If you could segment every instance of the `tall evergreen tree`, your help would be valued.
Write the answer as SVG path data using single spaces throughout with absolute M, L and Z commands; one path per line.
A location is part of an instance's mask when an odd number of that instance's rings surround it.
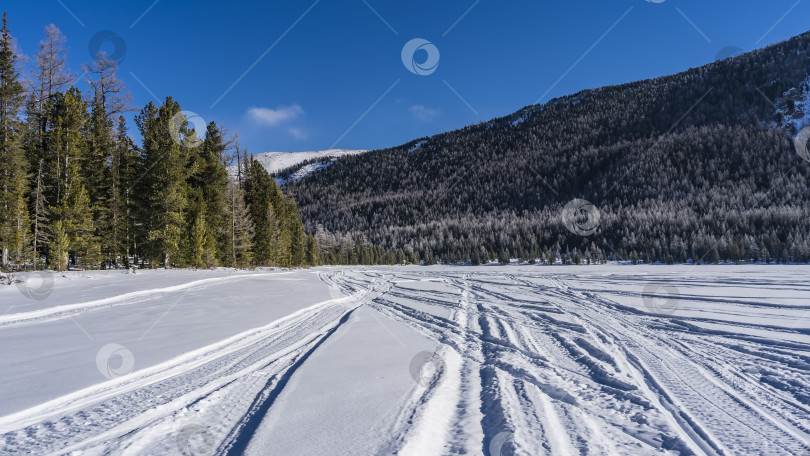
M 126 122 L 123 116 L 119 116 L 110 162 L 109 216 L 110 232 L 109 242 L 115 253 L 116 258 L 123 257 L 125 262 L 129 262 L 129 256 L 134 250 L 135 221 L 134 216 L 136 207 L 133 192 L 133 187 L 142 173 L 141 163 L 136 149 L 132 141 L 127 135 L 127 129 Z
M 169 96 L 159 109 L 150 102 L 135 119 L 143 139 L 144 176 L 140 179 L 141 204 L 139 217 L 143 218 L 145 231 L 145 251 L 153 265 L 159 261 L 167 268 L 172 267 L 174 260 L 180 260 L 180 246 L 185 224 L 184 213 L 188 205 L 188 183 L 190 158 L 193 152 L 189 146 L 194 141 L 183 141 L 177 134 L 184 135 L 189 134 L 187 120 L 182 118 L 178 129 L 172 125 L 181 113 L 180 105 Z
M 52 224 L 53 238 L 49 255 L 49 263 L 52 268 L 58 271 L 63 271 L 67 269 L 68 263 L 68 256 L 69 240 L 68 235 L 61 221 L 57 220 Z
M 45 198 L 45 191 L 43 175 L 44 169 L 44 159 L 40 159 L 36 171 L 37 172 L 32 195 L 32 215 L 33 232 L 32 235 L 32 253 L 34 256 L 34 267 L 38 268 L 40 260 L 40 252 L 48 246 L 51 238 L 50 231 L 50 212 L 47 208 L 48 204 Z
M 0 252 L 0 267 L 7 268 L 9 264 L 9 254 L 12 250 L 17 264 L 23 259 L 25 247 L 22 245 L 28 241 L 29 221 L 26 196 L 28 192 L 28 165 L 22 145 L 22 133 L 23 125 L 19 116 L 24 100 L 24 88 L 19 78 L 17 67 L 18 59 L 7 23 L 7 18 L 4 11 L 0 33 Z
M 105 107 L 100 94 L 95 92 L 91 102 L 91 111 L 84 135 L 87 139 L 87 153 L 84 161 L 85 169 L 83 174 L 89 196 L 94 219 L 96 223 L 97 234 L 102 242 L 101 246 L 106 258 L 110 262 L 114 261 L 117 250 L 111 218 L 113 217 L 111 202 L 114 196 L 110 194 L 112 180 L 110 163 L 112 159 L 113 145 L 113 126 L 107 115 Z
M 212 121 L 207 127 L 203 141 L 194 159 L 193 172 L 189 179 L 191 188 L 199 192 L 204 202 L 205 210 L 204 219 L 208 232 L 208 236 L 214 241 L 212 248 L 214 257 L 225 261 L 224 254 L 228 249 L 229 244 L 227 210 L 228 202 L 226 196 L 228 181 L 228 175 L 225 162 L 225 154 L 228 147 L 219 127 Z
M 196 268 L 203 268 L 209 265 L 206 258 L 208 231 L 206 224 L 205 215 L 206 210 L 204 200 L 198 196 L 197 200 L 189 212 L 189 227 L 184 249 L 188 256 L 187 261 L 190 266 Z
M 97 268 L 102 258 L 100 244 L 96 233 L 90 199 L 83 180 L 80 175 L 80 160 L 67 160 L 67 174 L 64 184 L 64 193 L 58 205 L 50 210 L 59 221 L 67 236 L 67 243 L 62 242 L 61 244 L 73 259 L 70 263 L 86 268 Z
M 301 220 L 296 202 L 293 198 L 285 197 L 287 231 L 289 232 L 290 244 L 290 262 L 289 266 L 298 267 L 306 264 L 306 255 L 307 239 L 303 224 Z
M 88 116 L 80 91 L 74 87 L 63 93 L 58 93 L 54 95 L 49 116 L 53 125 L 47 131 L 48 153 L 45 159 L 45 168 L 53 170 L 44 181 L 48 194 L 47 200 L 54 206 L 59 206 L 65 193 L 71 166 L 81 166 L 86 155 L 86 148 L 85 127 Z
M 48 193 L 47 181 L 56 170 L 49 167 L 47 131 L 51 122 L 49 116 L 54 95 L 66 91 L 73 79 L 66 63 L 66 38 L 55 25 L 51 24 L 45 27 L 45 39 L 40 41 L 38 50 L 35 56 L 32 76 L 31 92 L 27 106 L 28 131 L 26 141 L 26 153 L 32 168 L 32 174 L 35 178 L 29 203 L 33 227 L 32 240 L 32 251 L 35 257 L 35 267 L 39 260 L 40 255 L 47 252 L 50 236 L 49 232 Z
M 254 225 L 245 201 L 244 191 L 240 187 L 237 182 L 232 180 L 228 182 L 227 193 L 229 204 L 227 208 L 227 212 L 230 224 L 229 237 L 229 245 L 226 251 L 230 260 L 227 264 L 233 267 L 244 267 L 252 263 L 252 240 L 254 233 Z
M 273 195 L 272 188 L 277 184 L 258 161 L 252 160 L 246 170 L 245 189 L 245 198 L 250 210 L 250 214 L 254 224 L 254 235 L 252 240 L 254 261 L 258 264 L 262 265 L 279 264 L 279 225 L 276 212 L 272 200 Z
M 306 255 L 306 263 L 311 266 L 317 266 L 319 263 L 318 247 L 314 237 L 310 232 L 307 236 Z M 402 257 L 404 254 L 398 257 L 398 262 L 401 263 L 404 261 Z M 401 254 L 403 253 L 400 249 L 397 253 Z

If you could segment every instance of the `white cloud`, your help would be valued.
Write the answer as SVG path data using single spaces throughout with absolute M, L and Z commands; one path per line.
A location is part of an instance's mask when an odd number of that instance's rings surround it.
M 291 127 L 287 129 L 288 133 L 298 140 L 303 140 L 308 139 L 308 135 L 307 132 L 300 128 L 296 127 Z
M 268 126 L 273 126 L 278 124 L 295 118 L 303 114 L 305 112 L 297 103 L 289 106 L 279 106 L 278 108 L 274 109 L 259 107 L 252 107 L 247 112 L 248 117 L 257 123 Z
M 409 108 L 409 112 L 411 112 L 418 120 L 428 122 L 432 120 L 436 117 L 441 114 L 441 110 L 432 108 L 429 108 L 422 105 L 414 105 Z

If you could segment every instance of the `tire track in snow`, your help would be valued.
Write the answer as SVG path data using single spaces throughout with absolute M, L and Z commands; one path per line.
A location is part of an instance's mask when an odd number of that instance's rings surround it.
M 733 454 L 744 453 L 752 450 L 772 454 L 792 454 L 791 444 L 781 442 L 800 442 L 802 434 L 775 423 L 770 416 L 758 414 L 750 405 L 744 403 L 735 392 L 720 387 L 705 377 L 707 372 L 665 338 L 620 314 L 609 306 L 591 302 L 586 303 L 584 296 L 570 289 L 562 292 L 562 296 L 579 309 L 581 317 L 604 332 L 613 334 L 623 346 L 630 347 L 633 351 L 625 350 L 629 360 L 638 367 L 648 381 L 662 396 L 664 402 L 685 431 L 697 439 L 704 451 L 711 454 Z
M 249 410 L 220 447 L 216 454 L 228 456 L 234 456 L 243 454 L 250 443 L 253 433 L 270 410 L 276 399 L 285 387 L 292 376 L 321 345 L 347 321 L 356 308 L 345 313 L 335 325 L 324 334 L 306 351 L 297 357 L 294 363 L 280 374 L 273 377 L 266 383 L 266 387 L 259 392 L 252 403 Z
M 86 312 L 139 303 L 182 291 L 204 288 L 232 281 L 265 276 L 288 274 L 292 272 L 281 272 L 283 273 L 245 274 L 197 280 L 174 286 L 136 291 L 101 299 L 26 312 L 0 316 L 0 328 L 16 327 L 31 324 L 47 322 L 63 318 L 73 317 Z
M 284 379 L 284 371 L 297 366 L 294 361 L 283 361 L 291 356 L 300 360 L 301 353 L 309 353 L 312 347 L 350 312 L 352 303 L 361 305 L 365 292 L 350 297 L 322 302 L 296 312 L 263 327 L 251 330 L 161 364 L 69 395 L 27 410 L 0 418 L 0 441 L 8 452 L 23 451 L 43 454 L 52 452 L 61 454 L 101 445 L 144 430 L 190 406 L 196 402 L 226 389 L 236 390 L 241 395 L 257 388 L 264 390 L 270 378 Z M 220 407 L 227 409 L 234 404 L 222 403 Z M 262 376 L 269 378 L 261 383 L 258 379 Z

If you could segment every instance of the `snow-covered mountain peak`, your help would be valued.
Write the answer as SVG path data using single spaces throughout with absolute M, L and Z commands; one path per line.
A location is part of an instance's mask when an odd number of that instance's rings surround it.
M 272 174 L 305 162 L 318 159 L 326 160 L 332 158 L 339 158 L 344 156 L 361 154 L 367 152 L 367 150 L 329 149 L 328 150 L 293 152 L 267 152 L 259 154 L 253 156 L 253 158 L 263 165 L 268 172 Z

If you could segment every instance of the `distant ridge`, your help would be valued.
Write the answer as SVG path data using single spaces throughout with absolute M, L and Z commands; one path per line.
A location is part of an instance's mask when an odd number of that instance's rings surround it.
M 329 150 L 290 152 L 265 152 L 252 156 L 271 174 L 275 174 L 283 170 L 290 168 L 308 161 L 313 160 L 343 157 L 349 155 L 356 155 L 368 152 L 367 150 L 335 149 L 327 149 Z
M 343 239 L 416 253 L 420 258 L 452 263 L 514 258 L 579 258 L 591 260 L 624 259 L 669 262 L 770 261 L 807 263 L 810 259 L 810 159 L 807 123 L 810 117 L 810 33 L 783 42 L 677 74 L 589 90 L 526 107 L 510 115 L 359 156 L 350 156 L 285 186 L 295 195 L 308 229 L 322 231 L 321 239 Z M 563 217 L 570 206 L 577 217 Z M 348 251 L 352 241 L 342 241 Z

